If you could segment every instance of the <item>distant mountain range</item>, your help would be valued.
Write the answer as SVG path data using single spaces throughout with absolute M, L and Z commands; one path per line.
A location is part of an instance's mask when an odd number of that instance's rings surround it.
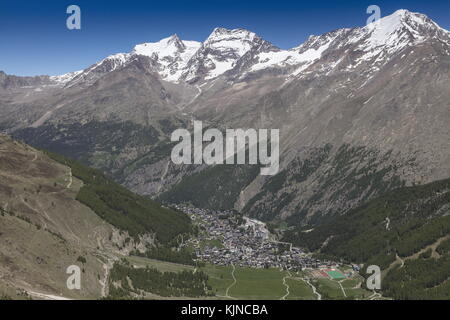
M 83 70 L 57 76 L 20 77 L 0 73 L 0 129 L 28 143 L 72 157 L 106 172 L 119 182 L 139 193 L 174 202 L 189 201 L 200 206 L 241 210 L 247 214 L 268 221 L 287 221 L 295 226 L 319 222 L 328 215 L 341 214 L 382 193 L 398 187 L 426 183 L 450 176 L 449 128 L 450 112 L 450 33 L 422 14 L 399 10 L 377 22 L 363 27 L 336 30 L 319 36 L 312 36 L 304 43 L 289 50 L 281 50 L 248 30 L 216 28 L 204 42 L 185 41 L 174 35 L 156 42 L 136 45 L 131 52 L 112 55 Z M 227 128 L 280 128 L 281 167 L 278 175 L 271 177 L 259 176 L 251 166 L 204 166 L 174 165 L 170 160 L 170 133 L 177 128 L 191 128 L 193 119 L 202 120 L 208 127 Z M 194 192 L 195 188 L 207 190 L 208 197 Z
M 21 281 L 17 287 L 41 288 L 43 292 L 57 292 L 66 290 L 45 280 L 39 271 L 50 261 L 54 267 L 59 265 L 28 237 L 34 236 L 63 256 L 63 243 L 68 251 L 64 256 L 65 265 L 78 258 L 97 280 L 93 279 L 86 295 L 97 297 L 105 287 L 101 268 L 111 268 L 113 257 L 155 243 L 170 246 L 182 233 L 192 231 L 186 216 L 163 207 L 143 195 L 167 203 L 191 203 L 199 208 L 234 209 L 264 221 L 285 240 L 306 247 L 322 256 L 353 263 L 381 265 L 383 272 L 383 293 L 398 299 L 448 298 L 449 257 L 450 99 L 450 33 L 422 14 L 399 10 L 377 22 L 361 27 L 335 30 L 319 36 L 312 36 L 304 43 L 289 50 L 281 50 L 249 30 L 216 28 L 204 42 L 185 41 L 174 35 L 154 43 L 137 44 L 131 52 L 111 55 L 85 69 L 58 76 L 19 77 L 0 72 L 0 130 L 35 147 L 57 153 L 44 153 L 2 135 L 0 141 L 0 186 L 1 219 L 7 222 L 0 236 L 11 242 L 0 248 L 0 272 Z M 274 176 L 259 176 L 259 165 L 175 165 L 171 160 L 171 132 L 180 128 L 191 130 L 193 119 L 201 120 L 206 128 L 280 129 L 280 171 Z M 65 215 L 84 218 L 88 225 L 76 220 L 64 219 Z M 10 244 L 16 240 L 20 248 L 12 253 Z M 100 170 L 89 169 L 70 158 Z M 68 207 L 62 214 L 56 208 Z

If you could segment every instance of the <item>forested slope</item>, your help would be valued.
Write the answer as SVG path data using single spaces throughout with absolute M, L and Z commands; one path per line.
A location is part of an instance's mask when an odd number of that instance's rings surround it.
M 309 227 L 298 227 L 286 233 L 284 237 L 286 241 L 291 241 L 301 246 L 307 246 L 310 250 L 347 261 L 368 265 L 375 264 L 387 271 L 383 281 L 385 293 L 396 298 L 450 298 L 450 286 L 447 279 L 450 277 L 449 248 L 448 238 L 450 234 L 450 178 L 420 186 L 407 187 L 395 190 L 373 200 L 351 211 L 346 215 L 333 218 L 309 232 L 305 232 Z
M 181 234 L 191 232 L 191 226 L 189 217 L 180 212 L 165 208 L 156 202 L 148 198 L 136 194 L 121 186 L 110 179 L 98 170 L 87 167 L 77 162 L 53 153 L 47 153 L 50 157 L 70 167 L 73 175 L 83 181 L 84 185 L 80 190 L 77 196 L 77 200 L 88 206 L 103 219 L 119 229 L 127 232 L 134 237 L 147 233 L 154 233 L 157 240 L 163 244 L 167 244 Z

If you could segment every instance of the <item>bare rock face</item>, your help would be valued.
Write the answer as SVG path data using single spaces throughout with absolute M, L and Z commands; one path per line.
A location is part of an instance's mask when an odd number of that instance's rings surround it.
M 68 155 L 105 170 L 122 183 L 143 194 L 158 196 L 164 193 L 167 199 L 184 199 L 183 188 L 208 187 L 213 191 L 211 204 L 237 208 L 253 216 L 268 220 L 287 219 L 294 223 L 317 220 L 326 215 L 344 213 L 359 203 L 397 186 L 424 183 L 450 176 L 449 124 L 450 116 L 450 34 L 424 15 L 402 9 L 374 23 L 363 27 L 335 30 L 320 36 L 311 36 L 305 43 L 289 50 L 280 50 L 248 30 L 216 28 L 203 43 L 181 40 L 175 35 L 157 42 L 137 45 L 132 52 L 110 56 L 84 70 L 56 77 L 24 78 L 0 75 L 0 128 L 30 143 Z M 209 126 L 220 128 L 280 128 L 280 173 L 272 177 L 253 176 L 245 169 L 225 171 L 232 177 L 243 175 L 245 179 L 226 190 L 213 185 L 225 175 L 221 168 L 178 166 L 170 162 L 170 135 L 176 128 L 190 128 L 193 117 L 203 121 Z M 204 203 L 192 195 L 194 203 Z

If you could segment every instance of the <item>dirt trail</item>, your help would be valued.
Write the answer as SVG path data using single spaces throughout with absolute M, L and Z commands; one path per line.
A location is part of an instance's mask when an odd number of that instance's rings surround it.
M 402 258 L 397 254 L 396 255 L 396 260 L 393 262 L 391 264 L 386 270 L 383 270 L 383 274 L 385 274 L 396 265 L 400 264 L 400 268 L 402 268 L 407 260 L 411 260 L 419 258 L 420 255 L 430 249 L 432 250 L 432 257 L 434 257 L 438 256 L 438 252 L 437 254 L 436 249 L 440 244 L 441 242 L 446 240 L 450 238 L 450 235 L 446 235 L 438 239 L 432 244 L 425 247 L 420 250 L 412 255 Z
M 25 200 L 20 194 L 19 198 L 24 205 L 37 214 L 40 214 L 39 210 L 37 210 L 30 205 L 26 200 L 25 202 Z
M 347 297 L 346 293 L 341 283 L 341 282 L 345 280 L 340 280 L 342 281 L 338 281 L 338 283 L 341 289 L 344 296 L 345 297 Z
M 49 300 L 72 300 L 72 299 L 65 297 L 56 295 L 40 293 L 40 292 L 31 291 L 27 291 L 28 294 L 35 297 L 42 299 Z
M 374 291 L 372 295 L 367 298 L 370 300 L 374 300 L 378 298 L 382 298 L 382 295 L 381 294 Z
M 46 221 L 44 220 L 46 219 L 50 222 L 54 224 L 55 225 L 57 224 L 53 221 L 45 210 L 42 210 L 42 211 L 44 214 L 45 219 L 41 222 L 43 222 L 44 229 L 48 229 L 48 226 Z
M 72 171 L 70 167 L 69 170 L 69 182 L 66 187 L 66 189 L 69 189 L 71 186 L 73 182 Z
M 401 266 L 400 267 L 401 269 L 404 265 L 404 260 L 397 255 L 399 254 L 396 254 L 396 258 L 399 262 L 400 261 Z
M 38 157 L 38 153 L 35 151 L 33 151 L 33 159 L 32 159 L 28 162 L 26 162 L 24 167 L 23 167 L 15 173 L 17 174 L 26 172 L 31 169 L 32 163 L 36 161 Z
M 226 289 L 225 296 L 231 299 L 236 299 L 230 296 L 229 295 L 229 290 L 236 284 L 237 280 L 235 276 L 235 271 L 236 269 L 233 263 L 232 265 L 233 271 L 232 269 L 231 275 L 233 279 L 233 283 Z
M 100 225 L 95 227 L 93 231 L 93 236 L 89 235 L 88 237 L 92 239 L 96 244 L 97 248 L 95 248 L 95 251 L 99 257 L 103 258 L 103 260 L 97 257 L 97 259 L 102 265 L 104 272 L 103 279 L 99 280 L 101 287 L 101 296 L 106 297 L 108 293 L 108 279 L 110 271 L 113 267 L 115 262 L 120 258 L 111 253 L 106 253 L 107 249 L 102 241 L 104 238 L 99 234 L 101 228 L 105 225 Z
M 224 296 L 218 295 L 217 296 L 217 297 L 230 299 L 235 300 L 237 300 L 238 299 L 229 295 L 229 290 L 236 284 L 237 280 L 235 277 L 234 272 L 235 274 L 235 268 L 234 264 L 231 264 L 233 269 L 231 273 L 231 275 L 233 279 L 233 283 L 228 286 L 227 288 Z
M 309 278 L 302 278 L 302 280 L 303 280 L 312 288 L 313 292 L 317 297 L 317 300 L 322 300 L 322 297 L 320 293 L 318 293 L 316 287 L 310 282 Z
M 103 279 L 99 281 L 102 286 L 101 289 L 101 297 L 105 297 L 107 296 L 108 286 L 108 278 L 110 270 L 113 268 L 114 262 L 116 260 L 112 259 L 114 258 L 106 257 L 107 261 L 106 263 L 103 263 L 104 274 Z
M 292 276 L 290 272 L 288 271 L 287 270 L 288 274 L 288 275 L 284 277 L 283 276 L 282 282 L 283 280 L 283 284 L 286 288 L 286 293 L 282 298 L 281 296 L 280 300 L 284 300 L 289 296 L 290 292 L 290 288 L 286 281 L 287 278 L 291 278 Z

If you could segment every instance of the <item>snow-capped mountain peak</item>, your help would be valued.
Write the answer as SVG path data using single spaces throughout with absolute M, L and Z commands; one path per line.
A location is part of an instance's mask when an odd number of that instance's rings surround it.
M 287 66 L 297 66 L 297 67 L 293 74 L 298 74 L 316 61 L 321 58 L 325 51 L 331 47 L 334 42 L 343 37 L 343 35 L 350 29 L 340 29 L 321 36 L 310 36 L 306 42 L 289 50 L 281 50 L 270 52 L 263 52 L 257 56 L 258 60 L 251 68 L 250 72 L 262 70 L 268 68 L 281 68 Z
M 310 36 L 307 41 L 299 46 L 289 50 L 282 50 L 275 52 L 266 52 L 258 55 L 258 61 L 252 66 L 248 72 L 253 72 L 268 68 L 281 68 L 287 66 L 297 66 L 294 75 L 300 74 L 315 62 L 322 58 L 328 52 L 332 52 L 337 57 L 332 61 L 327 61 L 327 65 L 322 66 L 324 71 L 329 71 L 343 60 L 346 53 L 354 52 L 356 59 L 350 62 L 353 68 L 362 62 L 384 63 L 397 53 L 409 46 L 413 46 L 431 39 L 440 39 L 450 45 L 449 32 L 439 26 L 425 15 L 402 9 L 365 26 L 351 29 L 339 29 L 320 36 Z
M 278 50 L 278 49 L 252 32 L 244 29 L 237 29 L 215 28 L 208 38 L 204 42 L 201 47 L 192 58 L 184 75 L 184 80 L 189 81 L 195 81 L 199 79 L 211 80 L 234 68 L 243 56 L 250 53 L 257 53 L 258 51 L 273 50 Z
M 257 37 L 255 33 L 249 31 L 244 29 L 236 29 L 230 30 L 223 28 L 215 28 L 214 30 L 204 43 L 204 46 L 212 49 L 224 51 L 232 51 L 239 57 L 246 53 L 249 49 L 250 50 L 255 39 Z
M 368 42 L 369 46 L 375 47 L 379 45 L 390 45 L 398 43 L 398 41 L 407 40 L 417 42 L 423 41 L 426 35 L 423 33 L 424 29 L 432 29 L 436 26 L 424 15 L 410 12 L 407 10 L 401 9 L 388 16 L 385 17 L 376 22 L 371 23 L 362 29 L 371 35 Z
M 176 34 L 158 41 L 139 44 L 129 53 L 119 53 L 108 57 L 81 72 L 72 73 L 52 78 L 54 82 L 61 84 L 72 83 L 84 80 L 93 81 L 104 74 L 121 68 L 139 56 L 152 60 L 150 64 L 163 80 L 174 82 L 185 82 L 207 81 L 218 77 L 226 73 L 231 75 L 230 71 L 239 76 L 269 68 L 280 68 L 289 67 L 293 75 L 298 75 L 331 52 L 336 60 L 327 60 L 328 65 L 321 69 L 328 72 L 342 60 L 346 54 L 354 52 L 348 68 L 354 68 L 362 62 L 371 63 L 385 63 L 393 56 L 409 46 L 414 46 L 430 39 L 438 39 L 450 46 L 450 32 L 440 27 L 425 15 L 401 9 L 386 17 L 362 27 L 350 29 L 340 29 L 318 36 L 312 36 L 304 43 L 289 50 L 281 50 L 261 38 L 253 32 L 243 29 L 228 29 L 220 27 L 214 29 L 204 42 L 181 40 Z
M 418 13 L 414 13 L 404 9 L 401 9 L 388 16 L 382 18 L 378 21 L 369 24 L 363 27 L 353 29 L 349 32 L 347 44 L 356 44 L 355 50 L 365 53 L 355 62 L 368 61 L 376 57 L 376 62 L 384 61 L 395 54 L 400 52 L 408 47 L 420 44 L 428 40 L 441 39 L 449 44 L 449 33 L 440 27 L 425 15 Z
M 85 69 L 80 71 L 71 72 L 63 75 L 55 76 L 49 78 L 58 85 L 63 86 L 71 86 L 79 82 L 83 82 L 87 81 L 89 83 L 96 80 L 103 75 L 107 73 L 111 72 L 120 68 L 130 61 L 132 55 L 128 53 L 119 53 L 108 56 L 104 59 Z
M 71 80 L 79 74 L 83 72 L 81 69 L 80 71 L 76 71 L 67 73 L 62 75 L 54 76 L 50 76 L 50 80 L 55 82 L 60 85 L 63 85 Z
M 194 41 L 186 41 L 180 40 L 178 36 L 175 34 L 171 36 L 154 43 L 144 43 L 135 46 L 132 54 L 147 56 L 156 61 L 158 66 L 157 68 L 162 78 L 168 81 L 178 81 L 189 60 L 202 45 L 200 42 Z
M 183 52 L 188 48 L 185 43 L 179 39 L 179 38 L 176 34 L 169 37 L 160 40 L 160 41 L 152 43 L 153 42 L 147 43 L 139 44 L 134 47 L 132 53 L 152 57 L 156 56 L 161 58 L 166 57 L 172 57 L 178 55 Z M 193 45 L 198 49 L 202 43 L 197 42 Z

